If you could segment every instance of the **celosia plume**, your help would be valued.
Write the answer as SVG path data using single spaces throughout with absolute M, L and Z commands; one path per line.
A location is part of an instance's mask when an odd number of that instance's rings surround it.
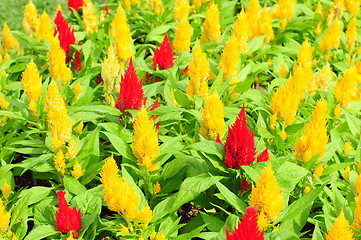
M 4 48 L 6 50 L 10 50 L 14 48 L 16 48 L 16 50 L 18 50 L 20 49 L 20 45 L 18 41 L 13 35 L 11 31 L 6 22 L 4 22 L 4 24 L 3 28 L 2 33 Z
M 260 231 L 258 227 L 257 220 L 258 222 L 258 216 L 257 211 L 255 207 L 250 206 L 246 208 L 246 211 L 241 221 L 238 222 L 238 226 L 233 229 L 231 233 L 229 233 L 227 227 L 226 230 L 226 240 L 263 240 L 264 238 L 264 230 Z
M 272 17 L 271 13 L 267 10 L 266 6 L 264 6 L 260 13 L 258 35 L 263 36 L 264 36 L 264 42 L 267 43 L 274 39 L 274 32 L 272 26 Z
M 325 152 L 328 141 L 327 130 L 327 101 L 319 101 L 316 106 L 312 113 L 312 117 L 309 124 L 305 125 L 305 127 L 301 137 L 297 140 L 294 147 L 295 151 L 295 157 L 302 160 L 303 162 L 307 162 L 313 157 L 317 154 L 320 154 L 318 158 L 319 160 Z
M 214 94 L 206 97 L 204 101 L 204 106 L 202 112 L 202 117 L 200 121 L 201 128 L 200 129 L 200 133 L 205 139 L 212 140 L 216 140 L 218 136 L 222 137 L 224 133 L 225 129 L 225 125 L 224 116 L 225 115 L 223 102 L 220 99 L 216 91 Z
M 124 75 L 120 84 L 120 91 L 115 107 L 122 111 L 123 113 L 127 110 L 131 109 L 135 109 L 140 110 L 142 105 L 143 95 L 142 83 L 138 78 L 132 61 L 131 59 L 128 67 Z
M 198 44 L 193 51 L 193 56 L 190 62 L 188 69 L 189 81 L 188 86 L 186 90 L 187 94 L 191 95 L 192 96 L 206 96 L 208 93 L 208 79 L 210 71 L 210 66 L 207 58 L 205 53 L 202 50 L 200 44 Z
M 51 40 L 51 45 L 48 54 L 50 65 L 50 66 L 49 70 L 51 78 L 56 81 L 61 80 L 61 86 L 62 86 L 68 83 L 72 77 L 72 75 L 71 70 L 67 67 L 66 62 L 66 56 L 64 51 L 61 47 L 58 39 L 54 38 L 52 39 Z
M 269 160 L 269 156 L 268 149 L 267 147 L 257 158 L 257 162 L 265 162 Z
M 237 39 L 234 35 L 232 35 L 226 44 L 221 55 L 221 58 L 219 66 L 219 70 L 224 69 L 223 77 L 223 81 L 229 78 L 231 78 L 229 84 L 233 85 L 237 83 L 237 75 L 239 68 L 239 55 L 240 57 L 239 50 L 238 52 L 239 47 Z
M 255 146 L 254 133 L 251 133 L 247 125 L 246 115 L 244 106 L 242 106 L 242 109 L 238 115 L 236 119 L 235 123 L 228 128 L 228 135 L 226 139 L 225 146 L 224 144 L 226 154 L 224 161 L 225 165 L 230 168 L 237 169 L 244 165 L 249 165 L 254 162 L 255 158 L 256 150 Z
M 333 77 L 331 69 L 329 63 L 327 63 L 316 75 L 311 82 L 310 86 L 310 90 L 320 89 L 325 90 L 327 90 L 330 83 Z
M 10 211 L 7 212 L 5 208 L 5 206 L 1 198 L 0 201 L 0 234 L 7 232 L 8 229 L 10 224 L 10 219 L 11 215 Z
M 210 42 L 218 42 L 221 36 L 220 26 L 219 22 L 220 18 L 220 15 L 219 10 L 217 4 L 216 4 L 212 2 L 210 6 L 208 8 L 206 14 L 206 18 L 203 24 L 203 33 L 200 39 L 201 43 Z
M 154 69 L 165 70 L 171 68 L 173 64 L 174 58 L 173 50 L 168 37 L 168 34 L 165 34 L 162 43 L 159 48 L 157 45 L 154 51 L 154 55 L 152 60 L 154 67 Z
M 57 27 L 55 31 L 55 35 L 57 35 L 60 43 L 61 48 L 65 51 L 66 55 L 66 63 L 70 62 L 71 58 L 71 52 L 70 45 L 75 45 L 76 41 L 73 27 L 70 26 L 66 20 L 65 20 L 61 11 L 58 11 L 54 20 L 54 24 L 55 23 Z
M 78 12 L 80 7 L 82 7 L 84 3 L 83 0 L 68 0 L 68 9 L 73 12 L 73 9 Z
M 33 61 L 32 58 L 30 62 L 27 66 L 26 70 L 23 72 L 21 81 L 24 86 L 25 91 L 28 96 L 29 104 L 29 109 L 32 113 L 36 115 L 36 103 L 41 93 L 42 83 L 42 79 L 39 72 L 37 67 Z
M 337 79 L 334 89 L 334 94 L 336 98 L 338 104 L 340 104 L 342 108 L 346 108 L 352 101 L 355 101 L 360 100 L 360 91 L 357 85 L 361 83 L 361 77 L 356 70 L 354 66 L 351 66 L 348 70 L 347 69 L 338 81 Z
M 267 167 L 262 171 L 260 176 L 257 181 L 255 186 L 253 186 L 251 194 L 249 197 L 250 200 L 249 203 L 250 206 L 254 206 L 257 210 L 258 214 L 258 226 L 261 230 L 268 226 L 271 222 L 275 222 L 278 218 L 281 212 L 284 207 L 283 190 L 279 188 L 277 180 L 274 175 L 271 164 L 270 162 Z
M 159 15 L 163 14 L 164 10 L 164 6 L 163 5 L 162 0 L 147 0 L 147 2 L 146 7 L 158 15 Z
M 183 51 L 189 52 L 190 50 L 191 39 L 192 33 L 192 28 L 187 19 L 181 19 L 176 26 L 176 30 L 175 37 L 173 41 L 173 46 L 176 52 L 179 54 Z
M 89 34 L 91 34 L 97 31 L 98 29 L 98 22 L 97 17 L 95 11 L 94 4 L 90 1 L 88 2 L 86 2 L 83 8 L 83 22 L 85 31 Z
M 349 222 L 347 220 L 344 215 L 344 213 L 342 209 L 339 215 L 328 231 L 327 235 L 326 236 L 326 240 L 341 240 L 339 239 L 346 240 L 350 240 L 354 239 L 353 236 L 353 232 L 350 228 Z
M 349 52 L 352 52 L 354 50 L 356 41 L 357 41 L 357 20 L 355 16 L 354 18 L 352 18 L 348 25 L 346 32 L 346 48 L 347 48 Z
M 121 84 L 117 81 L 120 69 L 120 65 L 118 60 L 117 55 L 112 43 L 111 44 L 107 51 L 107 57 L 103 59 L 102 66 L 102 71 L 101 73 L 104 84 L 104 95 L 106 102 L 112 106 L 114 106 L 115 103 L 113 97 L 111 93 L 115 92 L 116 86 L 116 85 Z
M 259 28 L 259 20 L 260 6 L 258 0 L 250 0 L 246 11 L 246 15 L 250 29 L 251 34 L 251 38 L 258 36 Z
M 296 0 L 278 0 L 277 3 L 278 4 L 275 15 L 277 16 L 275 17 L 282 19 L 281 23 L 281 27 L 283 30 L 286 26 L 288 22 L 288 20 L 292 18 L 293 17 Z
M 102 183 L 104 190 L 104 199 L 109 209 L 116 212 L 121 213 L 127 221 L 132 221 L 136 219 L 140 219 L 144 221 L 145 224 L 148 224 L 153 217 L 152 212 L 147 203 L 141 211 L 139 208 L 140 200 L 133 187 L 122 177 L 118 176 L 118 167 L 113 157 L 111 155 L 103 166 L 100 174 Z
M 179 21 L 186 20 L 190 11 L 190 9 L 189 0 L 176 0 L 174 4 L 174 19 L 175 21 Z
M 153 122 L 148 116 L 148 115 L 143 105 L 133 123 L 134 133 L 134 140 L 132 144 L 133 148 L 133 152 L 138 160 L 138 164 L 140 167 L 145 166 L 148 171 L 153 171 L 158 169 L 158 164 L 153 162 L 157 158 L 159 149 L 158 140 L 158 135 Z
M 79 179 L 82 175 L 83 177 L 84 171 L 82 168 L 82 167 L 78 161 L 77 159 L 73 167 L 73 171 L 71 171 L 72 176 L 76 179 Z
M 49 16 L 44 9 L 44 11 L 42 15 L 40 16 L 39 21 L 39 26 L 36 32 L 37 36 L 37 40 L 39 41 L 43 39 L 47 39 L 50 42 L 53 37 L 54 39 L 54 32 L 53 28 L 51 24 L 51 20 Z
M 338 19 L 335 19 L 332 23 L 330 27 L 327 31 L 323 38 L 321 39 L 320 43 L 320 47 L 323 52 L 329 51 L 333 49 L 336 49 L 340 47 L 340 41 L 341 29 L 340 24 Z
M 247 42 L 249 38 L 250 34 L 250 27 L 248 22 L 247 17 L 243 9 L 242 10 L 238 15 L 236 21 L 235 21 L 232 33 L 236 38 L 238 43 L 239 53 L 246 53 L 247 49 Z
M 29 0 L 28 4 L 26 5 L 23 14 L 24 12 L 24 16 L 22 24 L 25 30 L 28 34 L 32 34 L 32 33 L 36 32 L 39 25 L 39 22 L 37 14 L 38 12 L 36 7 L 31 0 Z
M 67 194 L 65 193 L 67 192 L 58 190 L 56 193 L 58 197 L 58 205 L 59 207 L 56 213 L 56 217 L 55 222 L 56 229 L 64 234 L 69 232 L 74 231 L 73 236 L 75 238 L 77 238 L 79 234 L 78 232 L 80 229 L 82 225 L 82 220 L 80 210 L 77 210 L 75 206 L 72 208 L 69 207 L 64 195 Z
M 345 5 L 347 9 L 348 12 L 354 16 L 352 17 L 357 17 L 360 9 L 360 1 L 358 0 L 345 0 Z

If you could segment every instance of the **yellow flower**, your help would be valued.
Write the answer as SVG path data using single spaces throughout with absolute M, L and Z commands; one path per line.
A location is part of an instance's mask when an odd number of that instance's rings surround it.
M 78 120 L 79 124 L 74 128 L 76 129 L 74 129 L 77 134 L 80 135 L 82 132 L 84 125 L 80 118 Z
M 250 29 L 246 14 L 245 13 L 243 9 L 242 10 L 238 15 L 236 20 L 234 23 L 234 25 L 232 33 L 236 38 L 238 43 L 239 53 L 246 53 L 247 49 L 247 42 L 249 38 L 250 34 Z
M 53 150 L 61 146 L 64 146 L 66 142 L 70 140 L 71 135 L 72 131 L 72 123 L 69 117 L 63 98 L 59 92 L 58 88 L 53 80 L 49 85 L 47 93 L 46 92 L 44 103 L 47 114 L 47 118 L 51 134 L 51 140 L 50 140 Z
M 328 50 L 336 49 L 340 47 L 340 42 L 341 28 L 338 19 L 335 19 L 332 23 L 330 27 L 327 31 L 323 37 L 320 42 L 320 47 L 323 52 L 330 51 Z
M 120 3 L 119 5 L 116 14 L 113 20 L 110 25 L 110 34 L 114 39 L 114 41 L 116 52 L 120 62 L 124 63 L 128 61 L 133 55 L 131 34 L 130 30 L 129 25 L 127 22 L 127 18 L 123 8 L 122 7 Z
M 342 109 L 340 104 L 337 104 L 335 108 L 334 109 L 334 117 L 336 118 L 340 118 L 342 115 Z
M 82 175 L 83 177 L 84 171 L 78 161 L 77 159 L 73 167 L 73 171 L 71 171 L 72 176 L 76 179 L 79 179 Z
M 189 0 L 176 0 L 174 4 L 174 20 L 177 21 L 186 20 L 190 11 L 190 9 Z
M 156 182 L 156 183 L 153 188 L 153 190 L 154 194 L 158 194 L 161 190 L 161 187 L 159 183 L 160 182 Z
M 352 226 L 356 231 L 360 231 L 361 229 L 361 197 L 360 195 L 356 195 L 355 197 L 356 209 L 355 207 L 354 217 L 354 221 L 352 225 Z
M 132 144 L 133 148 L 133 154 L 137 157 L 138 161 L 138 165 L 142 167 L 145 165 L 147 170 L 151 172 L 158 169 L 157 163 L 152 162 L 157 158 L 159 149 L 158 141 L 158 137 L 156 129 L 155 129 L 153 121 L 149 117 L 143 105 L 133 123 L 134 133 L 134 140 Z
M 346 141 L 344 145 L 343 150 L 345 153 L 351 150 L 352 149 L 350 141 Z
M 278 68 L 278 72 L 279 72 L 281 77 L 284 78 L 286 78 L 288 71 L 287 66 L 284 61 L 283 63 L 279 69 Z
M 258 225 L 260 229 L 264 229 L 266 227 L 272 222 L 276 221 L 279 217 L 280 213 L 284 207 L 283 190 L 279 188 L 278 183 L 275 177 L 270 162 L 267 167 L 262 171 L 260 176 L 257 181 L 255 186 L 252 187 L 252 191 L 249 197 L 249 206 L 253 206 L 256 208 L 259 215 L 258 218 Z
M 216 140 L 218 136 L 222 137 L 225 131 L 225 126 L 224 115 L 225 115 L 223 102 L 220 99 L 216 91 L 214 94 L 206 97 L 204 101 L 204 106 L 202 112 L 202 117 L 200 121 L 201 126 L 200 130 L 200 134 L 205 138 L 209 140 Z
M 10 103 L 5 99 L 5 95 L 3 93 L 2 96 L 0 98 L 0 108 L 4 109 L 5 111 L 10 105 Z
M 203 24 L 203 33 L 200 39 L 201 43 L 210 42 L 218 42 L 221 36 L 220 26 L 219 22 L 220 18 L 218 6 L 212 2 L 210 6 L 208 7 L 205 20 Z
M 351 66 L 341 77 L 336 83 L 334 89 L 334 93 L 338 104 L 339 103 L 340 104 L 342 108 L 346 108 L 352 101 L 356 101 L 360 99 L 360 94 L 358 86 L 359 83 L 361 83 L 361 78 L 359 74 L 357 72 L 354 66 Z
M 189 52 L 190 51 L 190 47 L 192 32 L 192 28 L 187 19 L 185 18 L 183 19 L 181 19 L 176 26 L 176 28 L 175 37 L 173 42 L 173 46 L 176 52 L 179 54 L 183 51 Z
M 352 52 L 355 47 L 355 44 L 357 40 L 357 21 L 356 17 L 353 17 L 349 23 L 346 32 L 346 47 L 349 52 Z
M 339 215 L 328 231 L 328 232 L 326 236 L 326 240 L 341 240 L 339 239 L 345 240 L 349 240 L 353 239 L 353 233 L 348 222 L 345 217 L 344 214 L 343 210 L 342 209 Z
M 16 48 L 16 50 L 18 50 L 20 49 L 20 45 L 18 41 L 13 35 L 11 32 L 11 31 L 6 22 L 4 22 L 4 26 L 2 32 L 4 48 L 6 50 L 10 50 L 14 48 Z
M 332 78 L 332 72 L 329 63 L 327 63 L 316 75 L 311 82 L 311 85 L 310 90 L 320 89 L 325 90 L 327 90 L 330 82 L 331 82 Z
M 204 3 L 210 1 L 208 0 L 192 0 L 192 2 L 195 7 L 199 7 Z
M 313 62 L 313 52 L 314 50 L 309 43 L 307 37 L 306 39 L 302 44 L 300 49 L 297 55 L 297 66 L 304 67 L 308 66 L 312 66 Z
M 207 58 L 205 53 L 202 50 L 200 44 L 198 44 L 194 50 L 193 52 L 193 56 L 190 62 L 188 70 L 189 79 L 189 83 L 186 91 L 188 95 L 195 96 L 206 96 L 208 93 L 208 79 L 210 71 L 210 66 Z
M 320 178 L 320 177 L 322 174 L 324 170 L 324 168 L 323 164 L 318 164 L 315 168 L 313 175 L 318 178 Z
M 146 5 L 147 8 L 151 10 L 158 15 L 159 15 L 163 14 L 164 10 L 164 9 L 163 5 L 162 0 L 148 0 L 147 4 Z
M 78 144 L 77 146 L 78 138 L 75 142 L 74 138 L 71 138 L 68 144 L 67 149 L 66 158 L 70 160 L 75 158 L 78 153 Z
M 66 174 L 65 173 L 66 164 L 65 161 L 65 157 L 61 149 L 58 149 L 54 157 L 54 165 L 57 171 L 62 175 Z
M 103 166 L 100 174 L 102 183 L 104 188 L 104 193 L 105 201 L 108 207 L 111 211 L 115 211 L 122 214 L 129 222 L 135 219 L 135 218 L 143 220 L 147 225 L 152 218 L 152 212 L 147 203 L 140 212 L 139 208 L 140 200 L 133 187 L 122 177 L 118 177 L 118 167 L 113 157 L 111 155 Z
M 303 132 L 301 137 L 297 140 L 294 146 L 295 152 L 295 157 L 301 160 L 306 163 L 313 157 L 320 152 L 318 159 L 322 157 L 325 152 L 328 141 L 327 130 L 327 101 L 318 101 L 317 104 L 312 113 L 312 117 L 309 123 L 310 124 L 306 124 Z
M 22 24 L 25 30 L 28 34 L 32 34 L 32 33 L 36 32 L 39 25 L 39 21 L 37 15 L 38 12 L 36 7 L 33 3 L 32 0 L 29 0 L 28 4 L 26 5 L 23 14 L 24 12 L 24 18 Z
M 9 228 L 10 220 L 10 211 L 8 212 L 6 212 L 4 204 L 2 200 L 0 198 L 0 234 L 3 233 L 7 232 L 8 228 Z
M 354 17 L 358 17 L 357 16 L 359 12 L 360 6 L 360 0 L 345 0 L 345 5 L 349 13 L 351 13 Z
M 120 69 L 120 65 L 118 60 L 116 51 L 114 48 L 112 42 L 107 51 L 107 58 L 104 58 L 103 62 L 102 63 L 102 75 L 104 86 L 104 95 L 107 102 L 109 104 L 114 107 L 114 99 L 111 93 L 115 92 L 116 86 L 116 84 L 120 84 L 116 81 L 118 78 L 119 73 Z
M 82 91 L 82 86 L 80 80 L 78 80 L 74 87 L 73 91 L 74 93 L 74 98 L 76 102 L 78 100 L 80 95 L 81 95 Z
M 284 127 L 280 133 L 280 136 L 282 139 L 283 140 L 287 139 L 289 135 L 286 133 L 285 129 Z
M 236 37 L 233 34 L 227 42 L 223 50 L 219 66 L 219 70 L 224 69 L 223 77 L 223 81 L 229 78 L 231 78 L 229 83 L 232 85 L 237 83 L 237 75 L 239 68 L 239 56 L 238 45 Z
M 53 38 L 51 41 L 51 46 L 49 52 L 48 50 L 48 54 L 50 65 L 50 70 L 49 68 L 50 76 L 54 81 L 62 80 L 61 81 L 60 87 L 66 85 L 64 84 L 68 84 L 72 77 L 72 74 L 71 70 L 67 67 L 66 62 L 66 56 L 64 50 L 61 48 L 59 40 L 57 38 Z
M 278 4 L 275 15 L 277 16 L 275 17 L 282 19 L 281 23 L 281 27 L 283 30 L 286 26 L 288 22 L 288 20 L 292 18 L 294 13 L 294 9 L 296 1 L 297 0 L 278 0 L 277 3 Z
M 25 91 L 28 96 L 29 104 L 29 109 L 32 113 L 32 114 L 36 115 L 36 103 L 41 94 L 42 84 L 42 79 L 39 72 L 37 67 L 31 58 L 29 65 L 28 63 L 26 70 L 22 73 L 22 77 L 21 81 L 24 86 Z
M 3 187 L 1 191 L 3 195 L 5 198 L 6 199 L 7 199 L 11 191 L 11 187 L 7 182 L 5 179 Z
M 250 0 L 248 7 L 246 11 L 246 16 L 250 27 L 251 33 L 251 38 L 253 38 L 257 36 L 259 36 L 259 22 L 260 8 L 259 1 L 257 0 Z
M 51 41 L 51 39 L 55 38 L 54 35 L 54 31 L 52 27 L 50 17 L 49 17 L 44 8 L 44 11 L 42 15 L 40 16 L 39 21 L 39 26 L 36 31 L 37 36 L 37 40 L 39 41 L 43 39 L 47 39 L 50 43 Z
M 155 233 L 157 232 L 153 232 L 150 236 L 150 240 L 166 240 L 166 238 L 161 232 Z
M 317 13 L 321 15 L 323 14 L 323 9 L 322 5 L 320 1 L 318 1 L 317 8 L 316 6 L 315 13 Z
M 90 0 L 89 2 L 85 3 L 83 7 L 83 15 L 82 13 L 83 18 L 84 28 L 87 33 L 91 34 L 97 31 L 98 29 L 98 23 L 94 7 L 93 3 Z
M 336 16 L 340 19 L 341 18 L 343 13 L 345 10 L 346 9 L 344 0 L 334 0 L 334 2 L 333 6 L 335 9 Z
M 260 14 L 259 23 L 259 35 L 263 35 L 265 37 L 264 40 L 265 43 L 269 43 L 270 41 L 274 39 L 274 32 L 272 26 L 272 17 L 271 13 L 267 10 L 266 6 L 264 6 Z

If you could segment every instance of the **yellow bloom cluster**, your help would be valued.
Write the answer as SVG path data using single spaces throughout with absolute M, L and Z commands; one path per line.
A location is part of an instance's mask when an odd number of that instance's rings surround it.
M 187 19 L 185 17 L 178 22 L 176 26 L 176 30 L 175 37 L 173 42 L 173 46 L 177 53 L 179 54 L 183 51 L 189 52 L 190 51 L 190 47 L 192 32 L 192 28 Z
M 357 21 L 356 17 L 353 17 L 349 23 L 346 32 L 346 47 L 349 52 L 351 52 L 354 50 L 356 41 L 357 41 Z
M 39 72 L 37 67 L 33 61 L 32 58 L 30 62 L 27 66 L 26 70 L 23 72 L 21 81 L 24 86 L 25 91 L 28 96 L 29 102 L 29 109 L 32 113 L 32 114 L 36 115 L 37 110 L 36 107 L 36 103 L 41 94 L 42 83 L 42 79 Z
M 278 183 L 274 175 L 271 164 L 270 162 L 267 167 L 261 172 L 261 174 L 256 183 L 256 186 L 253 186 L 252 191 L 249 197 L 249 206 L 252 206 L 256 208 L 258 213 L 258 225 L 260 229 L 264 229 L 266 227 L 272 222 L 276 221 L 279 217 L 280 213 L 284 207 L 283 190 L 279 188 Z
M 250 29 L 251 34 L 251 38 L 257 37 L 258 35 L 258 28 L 259 30 L 258 22 L 260 14 L 260 6 L 258 0 L 250 0 L 248 7 L 246 11 L 246 15 L 247 19 Z
M 119 4 L 116 14 L 113 20 L 110 25 L 110 35 L 114 38 L 114 42 L 117 55 L 119 59 L 123 66 L 133 56 L 132 43 L 131 33 L 130 30 L 126 15 L 120 3 Z
M 219 22 L 220 18 L 220 15 L 219 10 L 217 4 L 213 3 L 208 7 L 206 14 L 206 16 L 205 20 L 203 24 L 203 33 L 200 39 L 201 43 L 212 42 L 218 42 L 221 36 L 220 26 Z
M 288 22 L 288 20 L 292 18 L 294 13 L 294 9 L 296 1 L 297 0 L 278 0 L 277 3 L 278 4 L 275 15 L 277 16 L 275 17 L 282 19 L 281 26 L 281 27 L 283 30 L 286 26 Z
M 176 0 L 174 6 L 174 20 L 176 21 L 180 21 L 187 18 L 189 14 L 190 10 L 189 0 Z
M 132 221 L 136 219 L 143 220 L 146 225 L 151 221 L 152 217 L 152 212 L 147 203 L 140 211 L 140 201 L 139 197 L 132 186 L 122 177 L 118 176 L 118 167 L 113 157 L 111 155 L 103 166 L 100 174 L 102 183 L 104 188 L 104 192 L 105 200 L 109 209 L 116 212 L 121 213 L 127 221 Z
M 90 1 L 86 3 L 85 3 L 83 7 L 83 22 L 85 31 L 89 34 L 91 34 L 98 30 L 98 22 L 95 11 L 93 3 Z
M 189 77 L 190 77 L 188 86 L 186 91 L 188 95 L 195 96 L 206 96 L 208 93 L 208 78 L 210 71 L 210 66 L 207 58 L 205 53 L 202 50 L 200 44 L 198 44 L 193 51 L 193 56 L 190 62 L 188 71 Z
M 231 85 L 237 83 L 237 75 L 239 68 L 239 50 L 238 52 L 239 46 L 236 37 L 232 35 L 226 44 L 221 55 L 220 65 L 219 66 L 219 70 L 224 69 L 223 77 L 223 81 L 229 78 L 231 78 L 230 83 Z
M 264 42 L 267 43 L 274 39 L 274 32 L 272 26 L 272 15 L 267 9 L 265 5 L 261 11 L 259 21 L 259 30 L 258 34 L 259 36 L 263 36 L 265 37 Z
M 326 236 L 326 240 L 337 240 L 341 239 L 346 240 L 352 240 L 353 238 L 353 233 L 347 220 L 344 215 L 344 213 L 342 209 L 339 215 L 328 231 L 328 232 Z
M 77 159 L 73 167 L 73 171 L 71 171 L 72 176 L 76 179 L 79 179 L 84 173 L 84 169 L 83 171 L 82 167 L 78 161 Z
M 332 72 L 329 63 L 327 63 L 316 75 L 311 82 L 310 86 L 310 90 L 320 89 L 325 90 L 327 90 L 330 82 L 332 79 Z
M 305 127 L 301 137 L 297 140 L 294 146 L 295 152 L 295 157 L 301 160 L 306 163 L 313 157 L 320 152 L 318 159 L 322 157 L 325 151 L 328 142 L 327 129 L 327 101 L 319 101 L 316 106 L 312 113 L 312 117 L 309 124 L 305 125 Z
M 39 22 L 37 14 L 38 12 L 36 7 L 33 3 L 32 0 L 29 0 L 28 4 L 26 5 L 23 14 L 24 12 L 24 18 L 22 24 L 25 30 L 28 34 L 31 34 L 37 31 L 39 24 Z
M 346 108 L 352 101 L 356 101 L 360 99 L 360 95 L 361 91 L 358 87 L 358 84 L 361 83 L 361 77 L 356 70 L 355 66 L 351 66 L 341 77 L 336 83 L 334 89 L 334 93 L 338 104 L 340 104 L 342 108 Z
M 52 38 L 51 41 L 51 46 L 49 52 L 48 50 L 48 54 L 50 65 L 50 70 L 49 68 L 50 76 L 54 81 L 62 80 L 61 81 L 60 87 L 65 85 L 68 84 L 72 77 L 72 73 L 70 69 L 67 67 L 66 62 L 66 56 L 64 50 L 61 48 L 59 40 L 56 38 Z
M 225 114 L 224 109 L 224 105 L 216 91 L 214 94 L 206 97 L 204 101 L 204 106 L 202 112 L 202 117 L 200 121 L 201 126 L 200 130 L 200 134 L 206 139 L 211 140 L 216 140 L 218 136 L 221 137 L 223 136 L 225 129 L 225 125 L 224 116 Z
M 101 72 L 104 84 L 104 95 L 106 102 L 112 106 L 114 106 L 114 99 L 111 93 L 115 92 L 117 88 L 116 89 L 116 85 L 119 85 L 119 82 L 117 81 L 120 70 L 120 64 L 118 60 L 115 48 L 114 48 L 112 43 L 111 43 L 107 51 L 107 57 L 103 59 L 102 66 L 102 72 Z
M 18 41 L 13 35 L 11 32 L 11 31 L 6 22 L 4 22 L 4 24 L 3 28 L 2 33 L 4 48 L 6 50 L 10 50 L 14 48 L 16 48 L 16 50 L 18 50 L 20 49 L 20 45 Z
M 163 14 L 164 10 L 164 6 L 163 5 L 162 0 L 148 0 L 147 4 L 146 5 L 147 8 L 151 10 L 158 15 L 159 15 Z
M 359 12 L 360 6 L 360 0 L 345 0 L 345 5 L 347 9 L 348 12 L 354 16 L 352 17 L 357 17 Z
M 137 157 L 138 161 L 138 165 L 141 167 L 146 165 L 146 169 L 150 172 L 158 169 L 157 163 L 152 162 L 157 158 L 159 149 L 158 141 L 158 137 L 156 129 L 155 129 L 153 121 L 149 117 L 143 105 L 133 123 L 134 133 L 134 140 L 132 144 L 133 148 L 133 154 Z
M 47 114 L 47 118 L 51 134 L 51 145 L 54 150 L 61 146 L 64 146 L 66 142 L 70 141 L 72 130 L 72 123 L 69 117 L 63 98 L 59 92 L 58 87 L 53 80 L 49 85 L 48 90 L 45 97 L 44 103 Z
M 44 11 L 42 15 L 40 16 L 39 21 L 39 26 L 36 32 L 37 36 L 37 40 L 39 41 L 43 39 L 47 39 L 50 43 L 55 37 L 54 36 L 54 32 L 49 15 L 46 12 L 44 8 Z
M 0 234 L 3 233 L 7 232 L 9 227 L 10 221 L 10 211 L 8 212 L 7 213 L 3 202 L 0 198 Z
M 340 41 L 341 29 L 340 24 L 338 19 L 335 19 L 332 23 L 330 27 L 327 31 L 323 37 L 320 42 L 320 47 L 323 52 L 329 51 L 333 49 L 336 49 L 340 47 Z
M 238 43 L 239 53 L 246 53 L 247 49 L 247 42 L 249 38 L 250 34 L 250 29 L 246 14 L 245 13 L 243 9 L 242 10 L 238 15 L 236 21 L 235 21 L 232 33 L 236 38 Z
M 204 3 L 209 1 L 211 0 L 192 0 L 192 2 L 195 7 L 199 7 L 200 6 Z

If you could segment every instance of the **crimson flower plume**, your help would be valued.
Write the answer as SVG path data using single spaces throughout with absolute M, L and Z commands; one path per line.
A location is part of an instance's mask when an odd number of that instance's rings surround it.
M 226 141 L 224 145 L 226 154 L 224 162 L 226 166 L 230 168 L 237 169 L 244 165 L 250 165 L 255 159 L 256 148 L 255 147 L 254 133 L 251 133 L 247 125 L 245 109 L 243 105 L 242 109 L 233 125 L 229 127 L 228 134 Z
M 115 107 L 117 108 L 124 113 L 127 110 L 131 109 L 135 109 L 140 110 L 142 105 L 142 101 L 144 94 L 142 87 L 142 82 L 139 80 L 135 70 L 134 65 L 132 59 L 131 59 L 120 84 L 120 91 Z
M 69 26 L 68 22 L 65 20 L 63 16 L 62 11 L 57 11 L 56 17 L 54 20 L 55 25 L 56 23 L 55 35 L 58 35 L 58 38 L 60 42 L 61 47 L 65 52 L 67 56 L 66 59 L 66 63 L 70 62 L 71 58 L 71 52 L 70 45 L 74 45 L 76 42 L 74 31 L 73 27 Z
M 68 0 L 68 9 L 73 12 L 73 9 L 78 12 L 79 8 L 83 6 L 84 3 L 83 0 Z
M 160 71 L 161 70 L 165 70 L 171 68 L 173 64 L 174 58 L 174 56 L 170 41 L 167 34 L 165 34 L 162 44 L 161 43 L 160 47 L 157 46 L 154 52 L 154 55 L 152 61 L 154 65 L 153 67 L 155 71 L 158 65 Z
M 257 162 L 265 162 L 269 160 L 269 156 L 268 149 L 267 147 L 257 158 Z

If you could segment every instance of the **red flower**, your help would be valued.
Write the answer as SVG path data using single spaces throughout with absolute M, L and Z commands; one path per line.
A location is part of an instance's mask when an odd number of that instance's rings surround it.
M 76 211 L 76 207 L 70 208 L 69 207 L 64 195 L 65 195 L 66 191 L 55 191 L 58 196 L 58 202 L 59 208 L 57 212 L 56 213 L 56 218 L 55 223 L 57 230 L 63 233 L 67 233 L 74 230 L 73 237 L 76 238 L 78 237 L 78 232 L 82 225 L 82 219 L 80 214 L 80 210 Z
M 159 69 L 160 70 L 165 70 L 171 68 L 173 64 L 174 58 L 174 56 L 170 42 L 167 33 L 164 37 L 163 41 L 159 48 L 157 46 L 154 52 L 154 55 L 152 61 L 154 65 L 153 68 L 155 71 L 158 65 Z
M 231 234 L 230 232 L 229 234 L 227 227 L 226 230 L 226 240 L 264 240 L 264 231 L 261 232 L 258 227 L 257 221 L 258 219 L 257 211 L 255 207 L 247 207 L 246 210 L 245 214 L 242 219 L 243 220 L 238 223 L 238 227 L 233 229 Z
M 227 167 L 237 169 L 244 165 L 249 165 L 255 160 L 255 156 L 256 150 L 255 145 L 254 134 L 248 129 L 247 124 L 245 110 L 244 105 L 241 111 L 237 117 L 236 121 L 230 128 L 229 126 L 228 135 L 226 141 L 224 145 L 226 154 L 224 162 Z
M 54 23 L 56 24 L 55 35 L 58 35 L 58 38 L 60 42 L 60 44 L 62 48 L 65 52 L 67 56 L 66 57 L 66 63 L 70 62 L 71 58 L 71 52 L 70 45 L 74 45 L 76 42 L 75 36 L 74 34 L 74 30 L 68 23 L 64 18 L 61 11 L 58 11 L 55 18 Z
M 242 181 L 239 188 L 238 189 L 242 191 L 243 194 L 244 192 L 249 190 L 249 188 L 250 190 L 249 185 L 246 179 L 242 179 L 244 180 Z
M 260 162 L 264 162 L 269 160 L 269 156 L 268 149 L 267 147 L 257 158 L 257 161 Z
M 109 8 L 107 3 L 106 6 L 104 8 L 105 14 L 105 18 L 109 13 Z
M 120 84 L 120 93 L 116 103 L 115 107 L 122 111 L 123 113 L 127 110 L 130 109 L 134 109 L 141 110 L 143 95 L 144 95 L 142 87 L 142 83 L 138 78 L 133 64 L 132 59 L 131 59 L 128 67 L 124 75 Z
M 97 81 L 96 79 L 96 84 L 99 84 L 103 82 L 103 80 L 101 76 L 98 76 Z
M 83 0 L 68 0 L 68 9 L 73 12 L 73 9 L 78 12 L 79 8 L 83 6 L 84 3 Z

